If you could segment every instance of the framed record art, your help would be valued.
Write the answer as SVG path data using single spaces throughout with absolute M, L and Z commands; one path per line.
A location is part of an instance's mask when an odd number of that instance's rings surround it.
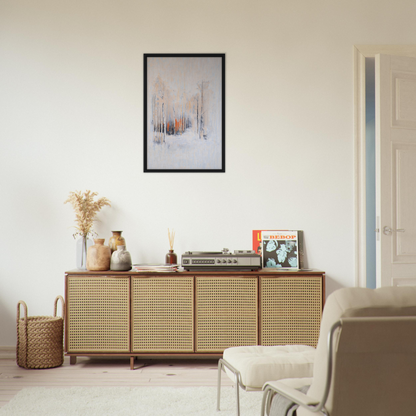
M 144 54 L 144 172 L 225 172 L 225 54 Z

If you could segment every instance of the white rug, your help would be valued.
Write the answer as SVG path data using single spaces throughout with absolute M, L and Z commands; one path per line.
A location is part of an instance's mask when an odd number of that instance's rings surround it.
M 236 416 L 236 395 L 233 387 L 225 386 L 221 389 L 221 412 L 216 412 L 216 387 L 93 387 L 49 388 L 26 388 L 21 391 L 8 403 L 0 409 L 0 416 L 111 416 L 115 415 L 130 416 L 184 416 L 188 415 L 207 416 Z M 240 389 L 240 416 L 260 416 L 262 392 L 246 392 Z

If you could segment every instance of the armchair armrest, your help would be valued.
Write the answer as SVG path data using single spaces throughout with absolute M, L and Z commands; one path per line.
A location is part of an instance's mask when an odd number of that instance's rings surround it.
M 266 383 L 262 390 L 266 391 L 268 389 L 272 391 L 280 394 L 291 400 L 296 403 L 305 407 L 314 406 L 318 404 L 320 400 L 315 399 L 288 385 L 278 381 Z
M 341 320 L 333 324 L 328 335 L 328 350 L 327 373 L 327 377 L 322 399 L 318 400 L 307 395 L 306 395 L 290 386 L 281 382 L 268 382 L 263 387 L 264 392 L 263 396 L 262 405 L 261 416 L 265 416 L 265 410 L 270 411 L 270 405 L 273 393 L 278 393 L 292 401 L 296 404 L 308 409 L 310 411 L 322 415 L 328 415 L 324 407 L 328 397 L 332 376 L 333 354 L 333 341 L 334 335 L 337 329 L 343 325 Z
M 301 387 L 302 383 L 293 383 L 294 379 L 288 379 L 289 384 L 279 381 L 267 382 L 263 387 L 264 393 L 262 403 L 261 416 L 265 416 L 267 408 L 267 414 L 269 413 L 272 399 L 274 394 L 277 393 L 287 398 L 300 406 L 304 407 L 311 411 L 324 416 L 326 411 L 319 407 L 320 400 L 307 395 L 298 390 L 293 386 Z M 307 385 L 311 383 L 307 382 L 302 384 Z M 307 379 L 305 380 L 309 381 L 312 379 Z

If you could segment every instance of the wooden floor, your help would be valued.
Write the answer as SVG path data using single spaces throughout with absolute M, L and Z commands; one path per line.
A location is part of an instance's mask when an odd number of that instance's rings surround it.
M 110 386 L 217 386 L 217 359 L 157 359 L 135 360 L 135 370 L 130 370 L 129 358 L 96 358 L 78 357 L 76 365 L 70 365 L 67 356 L 63 365 L 54 369 L 28 370 L 17 366 L 14 357 L 0 358 L 0 408 L 12 399 L 17 392 L 24 388 L 35 387 Z M 232 381 L 223 373 L 222 380 L 222 385 L 233 385 Z

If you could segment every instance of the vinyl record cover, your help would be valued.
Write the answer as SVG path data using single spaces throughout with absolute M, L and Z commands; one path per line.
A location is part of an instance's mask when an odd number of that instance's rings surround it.
M 256 254 L 262 255 L 262 238 L 261 234 L 263 230 L 253 230 L 252 233 L 252 250 L 254 250 Z
M 263 268 L 276 268 L 299 269 L 303 268 L 302 255 L 299 246 L 301 231 L 293 230 L 268 231 L 264 230 L 261 235 L 262 264 Z

